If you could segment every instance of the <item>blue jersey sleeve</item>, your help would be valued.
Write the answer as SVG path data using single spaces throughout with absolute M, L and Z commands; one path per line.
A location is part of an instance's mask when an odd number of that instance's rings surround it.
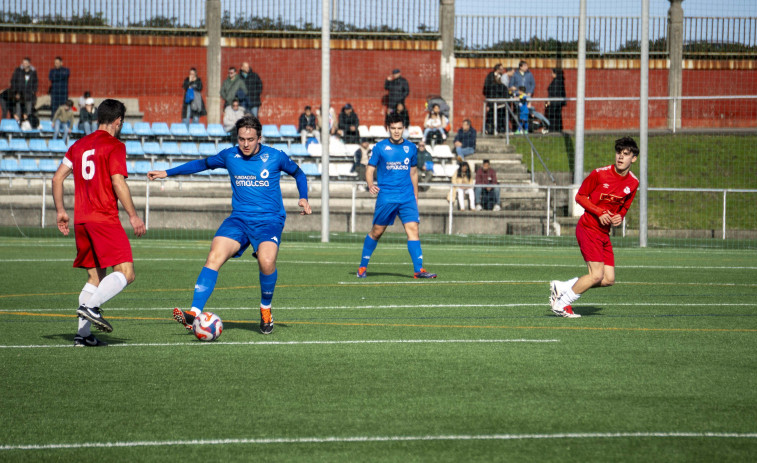
M 307 180 L 306 176 L 299 166 L 284 153 L 281 158 L 281 170 L 287 173 L 295 179 L 300 199 L 308 199 L 308 193 Z
M 379 159 L 382 151 L 378 150 L 374 145 L 374 148 L 371 153 L 368 163 L 368 164 L 372 166 L 377 167 L 379 163 Z
M 411 151 L 410 166 L 412 167 L 416 167 L 418 163 L 417 153 L 417 149 L 414 144 L 413 146 L 411 143 Z
M 167 170 L 166 172 L 168 176 L 183 175 L 188 175 L 210 169 L 220 168 L 225 166 L 224 158 L 219 154 L 203 159 L 195 160 Z

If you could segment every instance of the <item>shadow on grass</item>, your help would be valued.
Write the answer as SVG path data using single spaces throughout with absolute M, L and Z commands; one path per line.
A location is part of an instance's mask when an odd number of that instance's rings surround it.
M 111 345 L 124 344 L 128 342 L 128 339 L 123 338 L 119 338 L 93 330 L 92 333 L 99 339 L 106 342 Z M 75 333 L 67 333 L 65 334 L 56 334 L 41 336 L 44 338 L 53 341 L 62 341 L 69 342 L 73 345 Z
M 574 312 L 580 314 L 582 317 L 601 316 L 601 312 L 603 309 L 598 307 L 586 306 L 582 306 L 579 308 L 574 310 Z
M 413 279 L 414 278 L 412 274 L 403 273 L 403 274 L 394 273 L 380 272 L 367 272 L 368 280 L 372 277 L 387 276 L 396 276 L 396 277 Z M 355 276 L 356 272 L 349 272 L 349 275 L 354 277 L 358 280 L 360 279 Z

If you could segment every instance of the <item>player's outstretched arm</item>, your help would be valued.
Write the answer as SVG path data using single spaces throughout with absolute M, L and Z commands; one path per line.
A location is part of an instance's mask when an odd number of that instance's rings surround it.
M 168 176 L 166 171 L 149 171 L 147 174 L 148 179 L 153 180 L 165 178 Z
M 145 234 L 146 230 L 145 224 L 137 214 L 134 206 L 129 188 L 122 174 L 115 174 L 111 176 L 114 192 L 129 216 L 129 220 L 134 230 L 135 235 L 139 237 Z
M 61 233 L 66 237 L 69 233 L 69 223 L 70 219 L 65 209 L 64 202 L 64 191 L 63 184 L 65 179 L 72 173 L 72 169 L 65 164 L 61 164 L 54 175 L 52 181 L 52 190 L 54 202 L 56 208 L 57 218 L 56 217 L 57 226 Z
M 301 198 L 298 203 L 299 206 L 303 208 L 303 209 L 300 213 L 300 215 L 310 215 L 312 214 L 312 210 L 310 205 L 308 199 L 304 198 Z

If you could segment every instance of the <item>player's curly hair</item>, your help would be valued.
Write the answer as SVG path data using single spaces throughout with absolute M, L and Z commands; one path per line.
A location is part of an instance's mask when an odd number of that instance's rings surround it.
M 393 124 L 398 122 L 402 123 L 404 128 L 404 120 L 401 115 L 400 115 L 395 112 L 390 114 L 386 117 L 386 126 L 388 127 Z
M 627 136 L 616 140 L 615 143 L 615 152 L 620 153 L 627 149 L 631 151 L 634 156 L 638 156 L 640 151 L 637 144 L 633 138 Z
M 262 125 L 258 118 L 253 115 L 248 113 L 238 120 L 235 125 L 238 133 L 240 129 L 245 128 L 254 129 L 258 137 L 261 137 Z

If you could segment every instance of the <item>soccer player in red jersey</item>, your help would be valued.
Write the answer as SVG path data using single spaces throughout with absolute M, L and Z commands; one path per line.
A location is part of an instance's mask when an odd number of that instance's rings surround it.
M 629 137 L 623 137 L 615 141 L 615 163 L 592 171 L 582 184 L 576 196 L 576 202 L 586 210 L 576 226 L 576 236 L 580 249 L 588 268 L 588 274 L 565 281 L 552 280 L 550 301 L 551 309 L 556 315 L 568 318 L 580 318 L 579 314 L 574 313 L 571 306 L 584 292 L 591 288 L 612 286 L 615 282 L 615 266 L 613 249 L 609 236 L 611 226 L 620 226 L 635 197 L 639 182 L 637 178 L 630 170 L 631 166 L 638 158 L 639 149 L 635 141 Z
M 130 243 L 119 219 L 117 201 L 121 202 L 136 236 L 142 236 L 145 232 L 145 225 L 136 212 L 129 188 L 125 181 L 127 175 L 125 146 L 117 138 L 125 117 L 125 107 L 122 102 L 106 98 L 98 109 L 98 130 L 82 138 L 70 147 L 55 174 L 52 181 L 53 197 L 57 212 L 57 226 L 64 235 L 68 235 L 70 219 L 64 205 L 64 180 L 73 173 L 75 198 L 74 211 L 74 229 L 77 253 L 73 266 L 87 269 L 87 282 L 80 293 L 77 313 L 80 318 L 78 332 L 74 339 L 75 346 L 92 347 L 108 345 L 93 336 L 90 327 L 92 323 L 97 329 L 107 332 L 113 331 L 111 324 L 101 316 L 100 306 L 123 290 L 135 277 Z M 113 271 L 106 276 L 107 267 L 113 267 Z

